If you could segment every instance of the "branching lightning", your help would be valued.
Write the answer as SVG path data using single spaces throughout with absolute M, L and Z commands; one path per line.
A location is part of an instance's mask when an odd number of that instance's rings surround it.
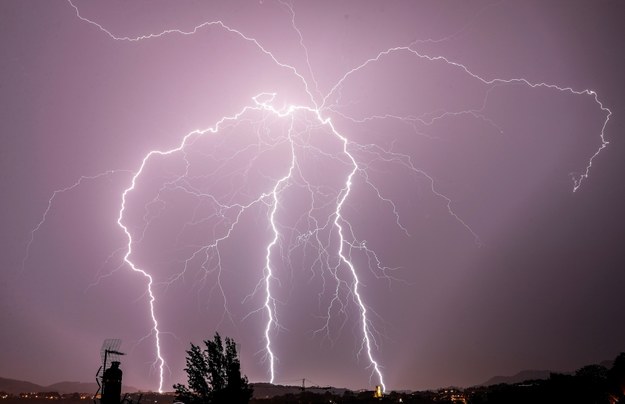
M 86 181 L 96 180 L 108 176 L 119 173 L 129 173 L 129 170 L 110 170 L 105 172 L 90 176 L 82 176 L 72 184 L 64 188 L 58 189 L 54 191 L 48 200 L 46 208 L 43 213 L 40 220 L 34 228 L 30 232 L 30 236 L 26 246 L 26 252 L 22 261 L 22 269 L 23 271 L 30 254 L 30 250 L 34 241 L 36 234 L 44 224 L 57 197 L 62 194 L 74 190 Z
M 302 33 L 296 26 L 296 14 L 291 3 L 279 1 L 287 10 L 305 57 L 305 61 L 312 84 L 294 67 L 280 61 L 254 38 L 219 21 L 205 22 L 188 31 L 172 29 L 136 37 L 118 37 L 98 23 L 83 16 L 72 0 L 67 1 L 81 21 L 92 25 L 115 41 L 138 42 L 157 39 L 167 35 L 192 35 L 203 29 L 217 28 L 255 45 L 260 53 L 266 56 L 278 67 L 297 77 L 309 99 L 310 105 L 288 105 L 279 109 L 272 105 L 275 93 L 263 93 L 252 97 L 253 103 L 244 107 L 234 115 L 224 117 L 210 128 L 194 131 L 184 136 L 178 146 L 164 151 L 152 150 L 142 158 L 138 169 L 134 171 L 129 186 L 122 192 L 117 224 L 125 236 L 125 243 L 123 260 L 128 267 L 145 278 L 152 326 L 151 333 L 155 342 L 155 364 L 159 373 L 158 391 L 163 390 L 166 362 L 161 347 L 161 331 L 155 306 L 154 279 L 149 270 L 141 267 L 133 261 L 133 252 L 138 240 L 127 224 L 128 198 L 135 191 L 149 164 L 155 164 L 158 158 L 179 153 L 184 154 L 186 149 L 192 147 L 192 139 L 217 133 L 227 124 L 239 122 L 246 114 L 256 111 L 280 119 L 289 120 L 289 128 L 283 141 L 290 147 L 290 163 L 283 176 L 273 179 L 273 185 L 245 203 L 220 202 L 214 195 L 201 195 L 209 198 L 223 212 L 230 211 L 235 212 L 234 218 L 212 242 L 195 249 L 184 262 L 182 271 L 168 281 L 172 283 L 181 278 L 194 262 L 202 257 L 201 269 L 208 271 L 211 266 L 220 272 L 219 245 L 233 233 L 243 214 L 254 205 L 267 206 L 267 221 L 273 236 L 266 246 L 262 278 L 253 294 L 264 292 L 264 304 L 253 313 L 264 312 L 267 319 L 264 331 L 264 350 L 268 365 L 269 382 L 274 382 L 277 373 L 275 349 L 271 342 L 275 328 L 279 327 L 277 303 L 271 288 L 277 280 L 274 268 L 274 257 L 281 242 L 281 230 L 277 218 L 283 192 L 298 182 L 303 182 L 313 197 L 316 191 L 298 172 L 297 135 L 294 126 L 300 116 L 314 117 L 315 124 L 323 128 L 342 145 L 341 155 L 328 156 L 349 168 L 342 186 L 334 197 L 331 214 L 320 224 L 309 211 L 307 231 L 300 233 L 296 243 L 314 243 L 319 253 L 316 263 L 325 268 L 336 280 L 334 297 L 327 308 L 328 316 L 324 331 L 329 333 L 329 319 L 334 304 L 344 307 L 349 303 L 339 295 L 340 288 L 347 288 L 360 314 L 359 323 L 361 338 L 359 352 L 365 353 L 373 379 L 384 388 L 383 366 L 377 357 L 376 333 L 362 292 L 360 272 L 350 254 L 353 249 L 361 250 L 368 256 L 377 274 L 391 280 L 389 269 L 384 267 L 376 254 L 356 234 L 343 210 L 352 193 L 355 178 L 360 178 L 392 212 L 400 229 L 408 236 L 409 231 L 402 223 L 399 211 L 391 198 L 387 197 L 368 177 L 366 164 L 360 157 L 364 155 L 374 156 L 376 160 L 403 166 L 416 177 L 423 178 L 429 183 L 430 190 L 445 206 L 450 216 L 480 244 L 479 237 L 467 222 L 454 211 L 452 200 L 437 190 L 434 178 L 414 164 L 410 156 L 372 144 L 359 144 L 338 131 L 328 116 L 332 114 L 354 121 L 365 123 L 374 119 L 398 119 L 412 125 L 429 125 L 434 121 L 455 114 L 467 114 L 487 122 L 498 130 L 497 124 L 483 114 L 483 109 L 469 109 L 465 111 L 445 111 L 425 117 L 399 116 L 383 114 L 357 120 L 334 109 L 332 103 L 343 85 L 355 74 L 395 53 L 405 53 L 430 63 L 442 63 L 465 74 L 469 79 L 478 81 L 489 90 L 500 85 L 518 84 L 532 88 L 543 88 L 579 96 L 590 96 L 605 115 L 599 135 L 601 144 L 589 160 L 583 172 L 573 179 L 573 192 L 577 191 L 589 175 L 594 160 L 608 144 L 604 133 L 612 113 L 600 100 L 596 92 L 541 82 L 535 83 L 523 78 L 485 78 L 472 72 L 466 65 L 439 55 L 431 56 L 415 50 L 418 40 L 407 46 L 398 46 L 385 49 L 346 72 L 325 95 L 321 93 L 310 62 Z M 23 264 L 25 264 L 36 233 L 43 225 L 57 195 L 77 187 L 86 179 L 94 179 L 117 172 L 110 171 L 90 177 L 82 177 L 69 187 L 54 191 L 40 221 L 31 232 Z M 167 184 L 200 197 L 201 192 L 181 183 L 188 171 Z M 332 246 L 330 235 L 323 241 L 323 232 L 335 234 L 339 240 Z M 212 253 L 217 254 L 217 263 L 211 264 Z M 350 278 L 349 284 L 341 276 Z M 333 262 L 332 255 L 339 258 Z M 225 292 L 221 289 L 225 301 Z

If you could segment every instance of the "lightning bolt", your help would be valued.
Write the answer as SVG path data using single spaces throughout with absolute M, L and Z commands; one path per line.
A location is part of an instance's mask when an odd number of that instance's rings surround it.
M 338 133 L 329 119 L 325 122 L 332 128 L 332 132 L 342 140 L 343 144 L 343 151 L 350 159 L 353 165 L 353 169 L 350 173 L 345 184 L 345 188 L 342 191 L 342 195 L 336 209 L 334 224 L 338 230 L 339 238 L 339 246 L 338 253 L 344 264 L 348 266 L 354 281 L 353 287 L 353 291 L 361 311 L 361 322 L 363 338 L 363 346 L 366 350 L 367 356 L 383 390 L 386 390 L 380 366 L 373 356 L 372 350 L 371 331 L 366 307 L 359 292 L 359 286 L 360 282 L 354 265 L 351 261 L 349 256 L 344 253 L 344 248 L 347 243 L 345 239 L 343 226 L 342 224 L 345 220 L 341 214 L 342 208 L 352 189 L 352 181 L 353 177 L 357 172 L 359 167 L 352 154 L 350 154 L 347 147 L 349 143 L 347 139 Z
M 410 156 L 372 144 L 358 144 L 339 132 L 329 117 L 330 113 L 356 122 L 365 123 L 374 119 L 397 119 L 416 127 L 430 125 L 436 120 L 452 115 L 467 114 L 487 122 L 499 130 L 496 124 L 482 113 L 490 90 L 497 86 L 518 84 L 532 88 L 543 88 L 579 96 L 590 96 L 605 115 L 599 135 L 601 144 L 591 157 L 582 173 L 573 178 L 573 192 L 577 191 L 589 175 L 594 160 L 609 143 L 605 137 L 605 130 L 612 114 L 592 89 L 578 90 L 571 87 L 541 82 L 533 82 L 524 78 L 485 78 L 473 72 L 465 65 L 442 56 L 422 53 L 414 49 L 420 41 L 414 41 L 408 46 L 398 46 L 385 49 L 346 72 L 325 95 L 321 93 L 310 62 L 302 33 L 297 27 L 295 10 L 291 3 L 279 0 L 289 13 L 292 27 L 298 36 L 312 85 L 296 68 L 279 60 L 257 40 L 220 21 L 203 22 L 190 30 L 170 29 L 137 37 L 117 36 L 100 24 L 82 15 L 73 0 L 67 0 L 78 19 L 95 27 L 113 40 L 133 43 L 160 38 L 167 35 L 192 35 L 203 29 L 218 28 L 256 46 L 259 52 L 272 60 L 275 65 L 288 71 L 298 79 L 309 99 L 310 105 L 288 105 L 280 109 L 273 106 L 274 93 L 263 93 L 252 97 L 253 102 L 232 115 L 222 118 L 210 128 L 194 131 L 184 136 L 178 146 L 164 151 L 152 150 L 144 156 L 138 168 L 132 172 L 131 184 L 123 191 L 116 223 L 125 235 L 123 262 L 132 270 L 145 278 L 152 327 L 150 334 L 154 338 L 156 351 L 154 365 L 158 368 L 159 378 L 158 390 L 162 392 L 166 365 L 161 346 L 161 331 L 155 306 L 157 297 L 154 291 L 155 281 L 150 272 L 134 262 L 133 253 L 138 240 L 127 224 L 127 202 L 145 173 L 147 165 L 158 158 L 186 152 L 196 138 L 217 133 L 227 124 L 241 121 L 246 114 L 257 111 L 282 119 L 290 119 L 290 124 L 284 141 L 290 146 L 290 163 L 284 175 L 274 179 L 273 186 L 259 194 L 247 203 L 226 203 L 181 183 L 188 176 L 190 161 L 185 158 L 186 172 L 165 184 L 197 196 L 208 197 L 218 208 L 221 215 L 228 211 L 235 212 L 234 219 L 230 221 L 221 235 L 215 235 L 213 242 L 198 248 L 185 260 L 182 271 L 167 282 L 174 282 L 182 277 L 195 260 L 204 257 L 200 267 L 206 271 L 213 265 L 220 271 L 219 244 L 231 235 L 243 214 L 254 205 L 265 205 L 268 209 L 267 219 L 273 236 L 266 245 L 264 265 L 261 280 L 251 295 L 264 292 L 264 304 L 252 313 L 265 312 L 267 319 L 264 335 L 266 357 L 269 364 L 269 380 L 273 383 L 276 373 L 275 365 L 276 357 L 272 343 L 272 333 L 279 327 L 277 302 L 272 287 L 277 281 L 273 256 L 281 243 L 281 230 L 277 218 L 282 194 L 302 176 L 298 171 L 297 142 L 294 125 L 298 115 L 312 115 L 316 124 L 328 131 L 342 146 L 341 157 L 316 150 L 350 167 L 344 182 L 333 201 L 333 209 L 321 224 L 312 213 L 313 205 L 308 213 L 309 228 L 298 236 L 294 248 L 310 242 L 314 243 L 319 253 L 315 263 L 327 268 L 336 281 L 334 296 L 328 307 L 328 323 L 323 327 L 328 333 L 330 314 L 335 303 L 345 309 L 347 301 L 338 295 L 341 288 L 347 288 L 353 302 L 359 310 L 359 323 L 362 339 L 359 352 L 365 352 L 371 371 L 371 376 L 386 390 L 381 364 L 376 357 L 377 343 L 369 309 L 361 292 L 362 283 L 351 253 L 352 249 L 363 251 L 370 259 L 370 269 L 390 281 L 389 268 L 383 267 L 376 253 L 358 238 L 344 212 L 345 205 L 352 193 L 355 177 L 361 178 L 391 210 L 400 229 L 408 235 L 408 231 L 402 224 L 398 209 L 390 198 L 386 197 L 367 175 L 368 164 L 364 156 L 374 160 L 389 162 L 403 166 L 415 176 L 427 179 L 431 191 L 447 208 L 449 214 L 480 243 L 478 236 L 454 210 L 452 200 L 437 190 L 434 178 L 414 164 Z M 395 53 L 405 53 L 430 63 L 442 63 L 463 73 L 470 79 L 478 81 L 487 88 L 483 106 L 462 111 L 443 111 L 420 117 L 385 114 L 358 119 L 341 113 L 335 106 L 343 85 L 351 76 Z M 111 171 L 90 177 L 82 177 L 69 187 L 54 191 L 40 221 L 31 232 L 23 265 L 25 264 L 36 233 L 44 223 L 55 199 L 59 194 L 73 189 L 88 179 L 96 179 L 118 171 Z M 330 250 L 331 238 L 330 233 L 338 235 L 335 250 Z M 211 252 L 217 253 L 217 263 L 211 265 Z M 305 184 L 312 196 L 316 191 L 312 185 Z M 338 273 L 351 278 L 349 283 Z M 226 310 L 225 292 L 221 289 Z M 332 254 L 339 258 L 332 263 Z
M 291 132 L 293 129 L 293 120 L 291 120 L 291 126 L 289 129 L 289 141 L 291 149 L 291 161 L 288 174 L 277 181 L 272 192 L 272 208 L 270 214 L 270 223 L 274 236 L 270 243 L 266 246 L 265 273 L 264 279 L 266 296 L 264 306 L 266 310 L 268 318 L 267 324 L 264 333 L 266 344 L 266 350 L 269 361 L 270 383 L 273 383 L 275 378 L 275 356 L 271 347 L 271 330 L 276 318 L 276 311 L 275 300 L 272 296 L 271 289 L 271 282 L 274 276 L 273 273 L 271 257 L 272 251 L 278 242 L 279 238 L 279 231 L 277 227 L 275 218 L 279 201 L 279 193 L 282 188 L 285 187 L 292 175 L 295 165 L 295 153 L 294 144 L 291 137 Z M 265 109 L 269 109 L 265 104 Z
M 91 176 L 82 176 L 72 184 L 66 187 L 54 191 L 48 200 L 47 205 L 42 215 L 40 220 L 30 232 L 28 241 L 26 245 L 26 250 L 22 262 L 22 271 L 25 267 L 30 255 L 30 251 L 36 235 L 45 223 L 56 199 L 62 194 L 74 190 L 87 181 L 97 180 L 118 173 L 131 173 L 127 170 L 110 170 L 105 172 L 96 174 Z
M 565 93 L 568 93 L 580 96 L 585 95 L 592 97 L 594 101 L 605 115 L 605 118 L 601 128 L 600 135 L 601 145 L 589 159 L 588 163 L 583 173 L 573 178 L 573 191 L 576 192 L 580 187 L 582 183 L 589 175 L 594 160 L 609 143 L 605 137 L 605 130 L 613 112 L 600 101 L 597 92 L 589 89 L 577 90 L 571 87 L 542 82 L 533 82 L 525 78 L 495 78 L 487 79 L 473 72 L 465 65 L 461 63 L 453 61 L 443 56 L 432 56 L 419 52 L 408 46 L 396 46 L 380 52 L 374 57 L 368 59 L 344 74 L 323 99 L 319 109 L 323 110 L 330 97 L 336 92 L 347 78 L 363 69 L 370 64 L 378 61 L 385 57 L 395 53 L 406 52 L 415 56 L 420 59 L 426 60 L 430 62 L 442 62 L 449 66 L 459 69 L 472 78 L 490 87 L 500 85 L 520 84 L 532 88 L 545 88 Z

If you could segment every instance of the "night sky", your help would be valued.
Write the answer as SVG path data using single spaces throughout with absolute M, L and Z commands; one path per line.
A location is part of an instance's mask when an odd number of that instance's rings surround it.
M 467 386 L 527 369 L 567 371 L 612 358 L 625 349 L 625 181 L 625 57 L 623 53 L 625 3 L 616 0 L 506 1 L 121 1 L 107 2 L 6 0 L 0 3 L 0 190 L 0 376 L 47 384 L 62 381 L 94 381 L 104 338 L 122 338 L 124 383 L 158 391 L 161 378 L 155 338 L 160 338 L 164 391 L 184 380 L 184 350 L 219 332 L 238 341 L 243 371 L 252 382 L 269 381 L 274 363 L 276 384 L 296 384 L 304 378 L 318 384 L 367 389 L 383 381 L 388 389 L 424 389 L 452 385 Z M 158 334 L 150 314 L 149 280 L 149 274 Z

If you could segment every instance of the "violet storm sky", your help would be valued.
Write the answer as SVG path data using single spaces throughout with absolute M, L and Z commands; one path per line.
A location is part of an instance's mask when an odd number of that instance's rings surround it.
M 99 350 L 104 338 L 122 338 L 124 383 L 157 391 L 160 372 L 146 276 L 134 270 L 124 258 L 151 276 L 163 367 L 163 390 L 184 379 L 184 350 L 217 331 L 238 341 L 243 369 L 251 381 L 270 381 L 271 358 L 267 349 L 266 329 L 274 359 L 276 384 L 295 384 L 304 377 L 318 384 L 367 389 L 381 381 L 370 359 L 378 364 L 387 389 L 420 389 L 451 385 L 467 386 L 527 369 L 567 371 L 612 358 L 625 349 L 625 236 L 624 133 L 625 112 L 624 3 L 619 1 L 174 1 L 92 2 L 4 0 L 0 5 L 1 82 L 0 209 L 0 376 L 48 384 L 63 380 L 92 381 L 100 361 Z M 153 150 L 172 153 L 144 158 Z

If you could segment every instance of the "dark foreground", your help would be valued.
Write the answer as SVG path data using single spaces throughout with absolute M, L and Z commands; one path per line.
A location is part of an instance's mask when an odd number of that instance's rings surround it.
M 364 403 L 446 404 L 451 403 L 478 404 L 531 404 L 555 403 L 604 404 L 625 403 L 625 353 L 621 353 L 613 362 L 609 368 L 601 365 L 588 365 L 571 374 L 562 374 L 552 373 L 547 380 L 527 380 L 520 383 L 473 387 L 465 389 L 448 388 L 435 391 L 409 392 L 391 392 L 381 398 L 374 398 L 372 391 L 355 392 L 344 390 L 318 388 L 308 391 L 297 391 L 294 387 L 257 385 L 254 397 L 250 404 L 312 403 L 334 403 L 339 404 Z M 54 392 L 13 395 L 0 392 L 0 404 L 94 404 L 89 394 L 78 394 L 60 395 Z M 172 404 L 176 401 L 173 393 L 164 394 L 152 393 L 134 393 L 127 396 L 129 404 L 137 404 L 140 397 L 140 404 Z M 281 387 L 287 389 L 280 392 Z

